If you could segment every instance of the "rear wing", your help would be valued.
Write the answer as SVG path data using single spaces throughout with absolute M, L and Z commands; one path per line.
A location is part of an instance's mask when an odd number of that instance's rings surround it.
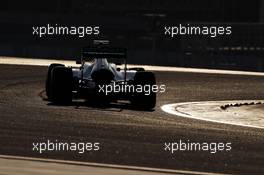
M 120 48 L 102 47 L 86 47 L 82 49 L 81 58 L 77 59 L 76 62 L 78 64 L 82 64 L 83 61 L 85 61 L 85 59 L 97 59 L 104 58 L 121 59 L 125 59 L 126 61 L 127 54 L 127 50 L 124 48 Z

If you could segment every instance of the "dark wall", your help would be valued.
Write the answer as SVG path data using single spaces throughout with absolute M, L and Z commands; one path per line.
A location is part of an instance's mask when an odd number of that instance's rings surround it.
M 0 9 L 4 11 L 15 12 L 51 13 L 78 14 L 112 14 L 114 13 L 119 14 L 132 14 L 139 15 L 142 13 L 165 13 L 174 20 L 189 20 L 193 21 L 197 20 L 210 21 L 234 21 L 236 22 L 241 21 L 248 22 L 257 21 L 259 17 L 259 9 L 261 2 L 260 0 L 250 0 L 245 1 L 237 0 L 228 0 L 230 1 L 222 0 L 173 0 L 144 0 L 146 1 L 138 0 L 115 0 L 111 1 L 107 0 L 47 0 L 43 1 L 29 0 L 25 1 L 10 0 L 1 2 Z
M 66 58 L 73 59 L 79 56 L 81 47 L 88 45 L 95 39 L 107 39 L 111 41 L 112 45 L 127 47 L 129 51 L 129 59 L 131 63 L 197 67 L 220 68 L 224 67 L 232 69 L 262 70 L 259 65 L 263 57 L 263 37 L 264 29 L 262 24 L 260 24 L 263 1 L 257 0 L 244 1 L 238 0 L 213 0 L 148 0 L 144 1 L 140 0 L 116 0 L 112 1 L 106 0 L 70 0 L 20 1 L 11 0 L 1 2 L 0 9 L 0 54 L 10 56 L 56 58 Z M 163 25 L 175 25 L 179 23 L 231 24 L 235 28 L 231 37 L 221 37 L 216 39 L 196 37 L 179 37 L 172 39 L 164 37 Z M 82 26 L 89 25 L 97 25 L 101 26 L 101 35 L 98 37 L 88 37 L 84 38 L 72 37 L 49 37 L 39 38 L 32 36 L 32 26 L 43 25 L 48 23 L 53 24 Z M 253 60 L 258 66 L 248 66 L 245 60 Z M 240 57 L 244 59 L 245 64 L 241 65 Z

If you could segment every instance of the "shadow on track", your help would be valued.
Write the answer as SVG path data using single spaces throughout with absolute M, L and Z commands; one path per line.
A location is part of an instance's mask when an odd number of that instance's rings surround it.
M 153 112 L 156 110 L 154 109 L 145 109 L 138 107 L 134 106 L 130 103 L 126 101 L 120 101 L 110 102 L 103 100 L 98 100 L 94 99 L 89 101 L 87 100 L 73 100 L 71 103 L 67 104 L 57 104 L 50 102 L 46 95 L 45 94 L 45 90 L 42 90 L 39 94 L 43 101 L 46 101 L 48 106 L 72 106 L 76 109 L 95 110 L 93 109 L 100 110 L 114 112 L 121 112 L 124 110 L 144 111 L 147 112 Z M 82 107 L 86 107 L 87 108 L 82 108 Z

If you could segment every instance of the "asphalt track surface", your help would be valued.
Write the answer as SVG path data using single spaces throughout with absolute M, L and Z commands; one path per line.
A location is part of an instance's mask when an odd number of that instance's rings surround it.
M 125 104 L 116 104 L 109 107 L 98 107 L 85 103 L 74 103 L 70 106 L 55 106 L 46 101 L 43 93 L 47 67 L 30 66 L 0 65 L 0 154 L 10 155 L 69 160 L 137 166 L 221 173 L 244 174 L 264 174 L 264 134 L 263 129 L 236 126 L 203 121 L 175 116 L 163 112 L 160 108 L 163 104 L 193 101 L 200 101 L 264 99 L 264 76 L 231 75 L 170 72 L 156 72 L 158 84 L 166 84 L 168 90 L 163 94 L 158 94 L 156 111 L 138 111 Z M 101 142 L 100 151 L 81 154 L 74 152 L 46 152 L 42 154 L 32 151 L 32 142 L 44 142 L 48 140 L 58 140 L 66 142 Z M 232 142 L 232 150 L 228 152 L 220 152 L 213 154 L 204 151 L 188 152 L 179 151 L 172 154 L 164 150 L 164 142 L 177 142 L 181 140 L 189 140 L 193 142 Z

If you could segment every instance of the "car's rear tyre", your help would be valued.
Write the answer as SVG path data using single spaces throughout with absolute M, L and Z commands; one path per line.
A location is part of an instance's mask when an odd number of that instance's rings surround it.
M 45 89 L 48 100 L 49 99 L 51 98 L 51 89 L 50 91 L 51 87 L 51 73 L 54 68 L 59 66 L 64 67 L 64 65 L 55 63 L 51 64 L 48 68 L 48 71 L 45 85 Z
M 58 66 L 58 67 L 53 68 L 51 72 L 51 100 L 53 103 L 60 104 L 69 104 L 72 102 L 72 98 L 73 80 L 73 76 L 72 69 L 67 67 Z
M 151 109 L 155 108 L 156 104 L 156 93 L 151 90 L 153 85 L 157 84 L 156 83 L 156 79 L 154 73 L 150 72 L 137 72 L 134 78 L 134 84 L 135 86 L 140 85 L 143 87 L 147 85 L 150 85 L 150 94 L 147 94 L 144 90 L 141 92 L 135 92 L 133 96 L 131 101 L 134 106 L 138 108 L 145 109 Z

